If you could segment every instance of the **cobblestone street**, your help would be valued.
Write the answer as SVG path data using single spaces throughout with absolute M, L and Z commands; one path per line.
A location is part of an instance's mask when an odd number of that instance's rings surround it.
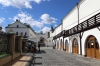
M 82 55 L 73 54 L 68 52 L 60 51 L 62 50 L 53 49 L 50 47 L 45 47 L 43 48 L 42 46 L 40 54 L 39 52 L 36 52 L 34 55 L 34 59 L 31 63 L 31 66 L 100 66 L 100 60 L 96 59 L 89 58 L 85 57 L 80 56 Z

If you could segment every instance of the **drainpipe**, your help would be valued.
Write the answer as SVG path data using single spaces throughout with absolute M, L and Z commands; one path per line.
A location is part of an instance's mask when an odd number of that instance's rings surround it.
M 82 51 L 81 42 L 81 32 L 79 33 L 80 45 L 80 55 L 82 55 Z M 77 2 L 77 6 L 78 18 L 78 26 L 79 24 L 79 4 Z

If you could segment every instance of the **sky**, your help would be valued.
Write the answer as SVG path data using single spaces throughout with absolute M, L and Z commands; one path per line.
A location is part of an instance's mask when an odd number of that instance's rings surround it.
M 0 26 L 2 26 L 3 30 L 4 31 L 5 31 L 5 27 L 9 24 L 11 24 L 17 20 L 15 19 L 19 19 L 22 23 L 27 23 L 32 27 L 34 31 L 38 33 L 39 33 L 42 29 L 43 33 L 48 32 L 51 28 L 51 24 L 54 28 L 58 26 L 57 25 L 61 24 L 61 20 L 75 7 L 76 3 L 77 3 L 81 0 L 0 0 Z

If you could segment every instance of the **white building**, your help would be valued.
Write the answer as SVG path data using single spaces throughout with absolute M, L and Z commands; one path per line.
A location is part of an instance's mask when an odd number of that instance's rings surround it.
M 21 20 L 16 20 L 14 23 L 10 24 L 6 27 L 6 32 L 9 33 L 7 32 L 12 32 L 18 35 L 22 35 L 27 37 L 28 39 L 32 41 L 37 42 L 37 37 L 34 31 L 31 27 L 31 26 L 26 23 L 24 23 L 24 24 L 19 21 Z
M 100 6 L 99 8 L 100 4 L 100 0 L 81 0 L 65 17 L 64 19 L 63 17 L 62 24 L 58 26 L 57 27 L 52 34 L 53 38 L 53 43 L 56 44 L 56 48 L 58 49 L 62 49 L 68 51 L 66 52 L 70 52 L 82 55 L 88 57 L 90 57 L 100 59 L 100 36 L 99 38 L 100 34 Z

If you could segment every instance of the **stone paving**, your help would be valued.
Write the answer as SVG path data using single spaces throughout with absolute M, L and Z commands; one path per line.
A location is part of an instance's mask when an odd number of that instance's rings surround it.
M 33 66 L 100 66 L 100 60 L 86 57 L 84 57 L 80 55 L 74 54 L 68 52 L 60 51 L 62 50 L 52 49 L 52 47 L 42 47 L 41 50 L 41 52 L 36 52 L 34 55 L 33 60 L 30 65 Z

